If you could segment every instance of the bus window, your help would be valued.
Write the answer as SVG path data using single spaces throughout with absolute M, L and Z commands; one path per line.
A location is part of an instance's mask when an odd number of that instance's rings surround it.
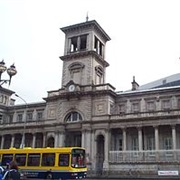
M 20 166 L 25 166 L 26 162 L 26 154 L 15 154 L 15 159 L 19 167 Z
M 59 161 L 58 165 L 61 166 L 69 166 L 69 154 L 59 154 Z
M 3 154 L 2 156 L 2 160 L 1 165 L 3 166 L 7 166 L 13 159 L 13 154 Z
M 42 156 L 42 166 L 54 166 L 55 164 L 55 153 L 43 153 Z
M 28 159 L 27 166 L 39 166 L 40 162 L 40 154 L 39 153 L 35 154 L 36 153 L 32 154 L 28 154 Z
M 72 167 L 86 167 L 86 166 L 85 151 L 81 149 L 76 149 L 72 150 Z

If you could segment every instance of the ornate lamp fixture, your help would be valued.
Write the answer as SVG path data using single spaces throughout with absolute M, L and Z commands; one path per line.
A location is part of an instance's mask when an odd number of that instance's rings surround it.
M 5 83 L 9 82 L 9 86 L 10 85 L 12 77 L 12 76 L 16 75 L 17 71 L 15 66 L 14 65 L 13 63 L 7 70 L 7 66 L 6 68 L 5 63 L 3 59 L 0 63 L 0 86 L 4 84 Z M 8 80 L 6 79 L 1 79 L 2 73 L 4 73 L 6 70 L 8 75 L 9 75 L 9 79 Z

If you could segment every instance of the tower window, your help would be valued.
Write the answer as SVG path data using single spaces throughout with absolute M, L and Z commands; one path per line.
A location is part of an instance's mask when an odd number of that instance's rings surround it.
M 87 39 L 87 35 L 83 35 L 79 36 L 73 37 L 71 39 L 70 52 L 75 52 L 81 50 L 85 50 L 86 49 Z
M 71 37 L 71 52 L 74 52 L 78 50 L 77 41 L 78 38 L 77 37 L 73 37 L 72 39 Z
M 86 48 L 87 39 L 87 35 L 82 35 L 84 36 L 80 36 L 80 50 L 85 50 Z
M 96 84 L 101 84 L 103 80 L 103 73 L 104 75 L 103 68 L 101 66 L 97 66 L 95 67 L 96 77 Z
M 99 55 L 103 56 L 103 45 L 101 41 L 95 36 L 94 45 L 94 49 Z

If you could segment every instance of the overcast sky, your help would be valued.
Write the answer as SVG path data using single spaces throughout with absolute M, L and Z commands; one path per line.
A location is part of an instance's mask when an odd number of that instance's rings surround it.
M 61 89 L 62 61 L 58 58 L 64 54 L 64 34 L 59 28 L 86 21 L 85 20 L 88 11 L 89 20 L 96 20 L 111 38 L 111 41 L 107 42 L 106 51 L 106 59 L 110 65 L 107 69 L 106 82 L 112 84 L 116 89 L 116 91 L 124 91 L 131 88 L 131 83 L 134 75 L 140 85 L 180 72 L 180 0 L 75 0 L 10 0 L 0 0 L 0 60 L 4 59 L 8 68 L 14 62 L 18 72 L 17 75 L 12 78 L 12 82 L 9 88 L 15 92 L 29 103 L 42 101 L 42 98 L 47 96 L 47 91 Z M 14 96 L 12 97 L 22 104 L 22 100 L 18 99 Z M 8 78 L 5 72 L 2 79 Z

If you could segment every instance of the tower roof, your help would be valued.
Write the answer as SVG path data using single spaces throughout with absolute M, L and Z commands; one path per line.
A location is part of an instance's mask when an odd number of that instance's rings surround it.
M 108 36 L 108 35 L 97 22 L 96 20 L 90 20 L 92 21 L 88 21 L 81 23 L 72 25 L 61 28 L 61 29 L 65 34 L 69 32 L 74 31 L 78 29 L 83 29 L 90 28 L 95 29 L 101 33 L 107 42 L 108 41 L 112 39 Z

